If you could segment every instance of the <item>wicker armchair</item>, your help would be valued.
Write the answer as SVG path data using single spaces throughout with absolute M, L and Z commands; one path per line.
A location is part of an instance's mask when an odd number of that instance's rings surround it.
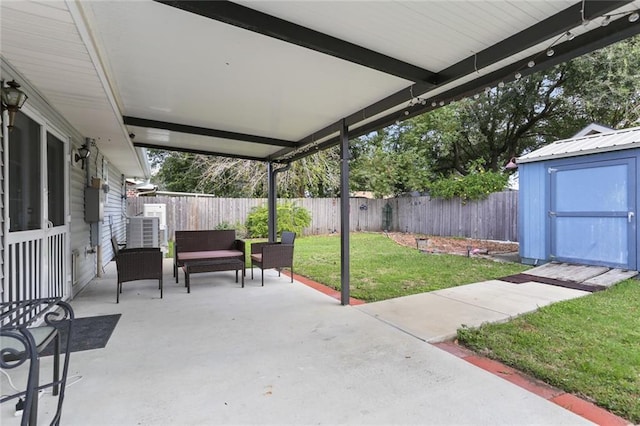
M 291 271 L 291 282 L 293 282 L 293 255 L 294 249 L 295 233 L 291 232 L 282 232 L 281 238 L 281 242 L 271 243 L 266 242 L 262 243 L 253 243 L 251 246 L 251 277 L 253 280 L 253 267 L 258 266 L 261 270 L 262 275 L 261 280 L 262 287 L 264 285 L 264 269 L 268 269 L 277 268 L 279 277 L 281 267 L 289 267 Z
M 131 281 L 153 279 L 159 279 L 160 298 L 163 298 L 163 285 L 162 262 L 163 255 L 159 248 L 132 248 L 130 249 L 123 249 L 117 250 L 115 256 L 117 268 L 117 295 L 116 300 L 119 304 L 119 296 L 122 292 L 122 283 Z

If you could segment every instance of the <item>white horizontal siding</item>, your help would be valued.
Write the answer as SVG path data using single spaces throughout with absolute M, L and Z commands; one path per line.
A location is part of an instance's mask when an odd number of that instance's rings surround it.
M 123 193 L 123 181 L 121 173 L 114 167 L 109 164 L 108 173 L 108 182 L 109 190 L 105 197 L 104 216 L 102 231 L 102 259 L 103 265 L 107 265 L 113 258 L 113 251 L 111 245 L 111 236 L 114 235 L 119 243 L 124 243 L 125 239 L 126 215 L 126 208 L 125 201 L 122 197 Z M 101 176 L 103 180 L 107 181 L 106 176 Z

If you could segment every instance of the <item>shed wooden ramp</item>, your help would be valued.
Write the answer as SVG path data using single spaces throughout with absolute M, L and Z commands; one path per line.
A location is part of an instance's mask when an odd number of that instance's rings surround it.
M 638 271 L 627 270 L 597 266 L 582 265 L 574 264 L 551 262 L 527 271 L 523 273 L 500 278 L 500 280 L 518 284 L 526 282 L 537 282 L 593 292 L 603 290 L 612 286 L 619 282 L 638 275 Z

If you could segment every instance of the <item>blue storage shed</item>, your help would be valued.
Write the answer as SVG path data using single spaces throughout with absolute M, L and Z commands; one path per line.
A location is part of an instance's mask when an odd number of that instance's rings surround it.
M 519 233 L 520 253 L 523 263 L 538 264 L 554 261 L 636 270 L 640 263 L 638 245 L 640 234 L 637 224 L 637 214 L 639 195 L 640 127 L 576 137 L 558 141 L 518 158 L 519 186 Z

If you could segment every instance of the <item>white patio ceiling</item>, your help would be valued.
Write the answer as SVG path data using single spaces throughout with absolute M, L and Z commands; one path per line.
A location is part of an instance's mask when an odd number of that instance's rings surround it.
M 97 138 L 100 149 L 129 176 L 141 175 L 142 169 L 132 152 L 132 145 L 216 154 L 267 161 L 290 161 L 338 142 L 341 119 L 345 119 L 352 135 L 362 134 L 514 78 L 516 72 L 527 74 L 640 32 L 640 22 L 631 23 L 624 14 L 640 8 L 640 1 L 560 1 L 256 1 L 252 2 L 162 1 L 66 1 L 38 2 L 3 0 L 1 4 L 2 57 L 42 92 L 43 96 L 88 137 Z M 543 52 L 553 43 L 556 54 L 550 57 Z M 611 15 L 611 24 L 602 26 L 605 15 Z M 526 64 L 533 59 L 536 65 L 530 68 Z M 576 38 L 565 36 L 569 30 Z

